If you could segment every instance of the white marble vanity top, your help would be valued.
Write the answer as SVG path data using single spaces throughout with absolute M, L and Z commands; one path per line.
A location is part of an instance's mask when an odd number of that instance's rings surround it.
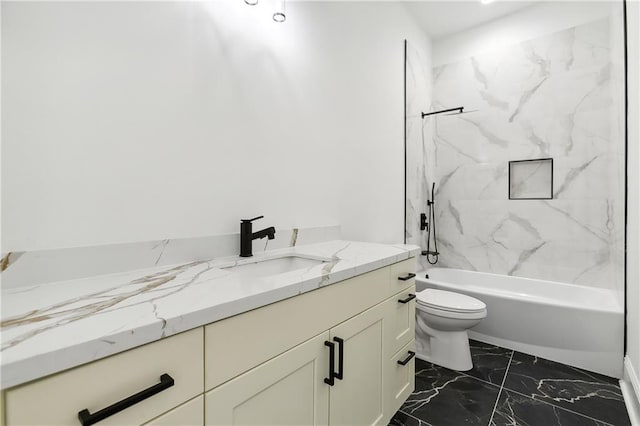
M 265 252 L 251 258 L 229 257 L 58 282 L 2 290 L 1 333 L 1 389 L 8 388 L 141 345 L 347 279 L 400 261 L 416 255 L 420 249 L 416 246 L 363 243 L 338 240 Z M 329 259 L 330 261 L 304 269 L 266 277 L 254 278 L 221 267 L 278 256 L 292 254 Z

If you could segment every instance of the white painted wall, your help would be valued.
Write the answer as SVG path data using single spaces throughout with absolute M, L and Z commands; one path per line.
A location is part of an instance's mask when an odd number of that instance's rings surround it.
M 627 345 L 626 374 L 633 374 L 631 380 L 637 398 L 640 398 L 640 264 L 638 260 L 640 256 L 640 174 L 638 169 L 640 164 L 640 124 L 638 119 L 640 115 L 640 2 L 633 0 L 627 2 L 628 71 L 628 207 L 627 240 Z M 629 371 L 630 364 L 633 371 Z
M 202 236 L 237 232 L 240 218 L 266 215 L 255 227 L 272 225 L 283 228 L 341 224 L 346 239 L 399 243 L 403 239 L 403 39 L 407 38 L 420 47 L 427 40 L 401 5 L 389 3 L 289 3 L 287 22 L 282 26 L 271 21 L 271 3 L 267 0 L 252 8 L 237 0 L 213 2 L 73 2 L 2 2 L 2 252 Z
M 455 62 L 478 54 L 513 45 L 518 43 L 599 19 L 612 13 L 612 7 L 616 7 L 616 2 L 608 1 L 551 1 L 540 3 L 474 28 L 450 36 L 437 39 L 433 41 L 433 62 L 434 66 Z M 484 7 L 492 7 L 491 3 Z

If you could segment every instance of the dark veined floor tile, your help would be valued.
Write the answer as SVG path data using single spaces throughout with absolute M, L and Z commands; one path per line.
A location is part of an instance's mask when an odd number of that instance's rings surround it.
M 489 421 L 499 391 L 498 387 L 481 381 L 462 373 L 454 371 L 425 362 L 418 362 L 416 366 L 416 389 L 401 408 L 403 412 L 420 419 L 426 423 L 436 426 L 487 425 Z
M 607 424 L 566 410 L 548 403 L 511 392 L 503 389 L 490 426 L 603 426 L 607 426 Z
M 617 380 L 612 378 L 537 357 L 515 352 L 504 384 L 505 388 L 577 413 L 618 426 L 630 425 L 622 394 Z
M 500 386 L 501 385 L 509 363 L 513 351 L 493 345 L 477 341 L 470 340 L 471 353 L 473 364 L 473 368 L 465 373 L 472 376 Z
M 400 411 L 398 411 L 390 421 L 389 426 L 429 426 L 428 424 L 423 422 Z

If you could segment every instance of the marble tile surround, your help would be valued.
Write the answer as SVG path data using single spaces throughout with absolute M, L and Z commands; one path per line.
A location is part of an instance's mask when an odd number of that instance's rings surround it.
M 470 113 L 426 119 L 422 139 L 409 131 L 407 178 L 411 191 L 408 195 L 407 242 L 424 246 L 424 232 L 416 231 L 420 212 L 426 212 L 425 183 L 436 182 L 436 205 L 440 266 L 550 280 L 611 289 L 623 296 L 624 218 L 624 138 L 623 127 L 624 97 L 622 55 L 622 18 L 616 12 L 609 17 L 458 62 L 433 68 L 432 110 L 462 105 Z M 508 200 L 508 160 L 554 157 L 554 200 Z M 418 60 L 410 56 L 407 61 L 408 69 L 414 69 Z M 408 97 L 420 96 L 423 90 L 413 84 L 416 94 Z
M 239 253 L 239 233 L 193 238 L 171 239 L 132 243 L 24 252 L 14 252 L 2 253 L 1 268 L 2 289 L 33 285 L 147 268 L 212 259 Z M 262 239 L 253 241 L 253 253 L 260 253 L 264 251 L 339 239 L 341 238 L 340 226 L 314 227 L 286 229 L 276 229 L 275 240 Z M 261 229 L 259 221 L 254 229 Z

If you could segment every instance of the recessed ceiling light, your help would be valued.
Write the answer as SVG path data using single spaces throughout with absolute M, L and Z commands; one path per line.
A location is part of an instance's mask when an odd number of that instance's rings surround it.
M 492 3 L 496 0 L 480 0 L 481 4 L 485 5 L 488 4 Z

